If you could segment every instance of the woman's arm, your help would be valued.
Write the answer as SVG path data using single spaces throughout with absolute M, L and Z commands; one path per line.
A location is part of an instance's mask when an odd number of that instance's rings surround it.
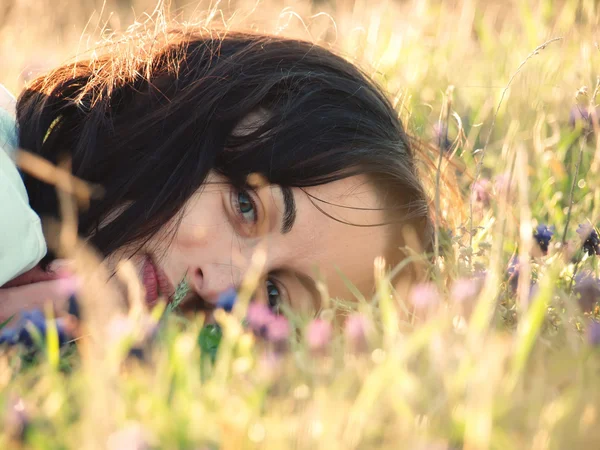
M 69 277 L 53 280 L 29 284 L 24 286 L 8 288 L 0 288 L 0 323 L 12 318 L 18 319 L 20 313 L 27 310 L 39 309 L 44 311 L 47 304 L 52 305 L 55 311 L 65 310 L 69 297 L 75 293 L 77 289 L 77 283 L 75 278 Z

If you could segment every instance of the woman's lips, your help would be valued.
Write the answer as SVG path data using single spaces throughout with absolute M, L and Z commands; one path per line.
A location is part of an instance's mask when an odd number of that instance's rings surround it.
M 175 293 L 175 289 L 166 276 L 163 270 L 158 267 L 150 255 L 146 255 L 142 269 L 142 280 L 146 293 L 146 301 L 148 305 L 154 305 L 160 296 L 165 297 L 169 303 Z

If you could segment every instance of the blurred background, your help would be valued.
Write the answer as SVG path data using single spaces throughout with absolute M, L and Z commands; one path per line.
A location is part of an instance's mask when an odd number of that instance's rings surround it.
M 1 0 L 0 5 L 0 82 L 16 91 L 37 72 L 57 65 L 77 55 L 82 56 L 104 39 L 109 39 L 131 27 L 150 21 L 158 22 L 166 17 L 181 23 L 209 24 L 213 21 L 226 26 L 275 33 L 295 34 L 319 42 L 326 42 L 380 73 L 391 90 L 405 89 L 425 103 L 431 102 L 451 83 L 462 101 L 475 104 L 493 96 L 506 84 L 507 78 L 529 52 L 549 38 L 561 35 L 565 39 L 536 70 L 530 70 L 526 78 L 535 78 L 540 101 L 556 96 L 557 90 L 566 90 L 571 96 L 579 81 L 596 82 L 592 74 L 595 60 L 598 17 L 596 0 L 516 0 L 404 0 L 390 1 L 368 0 L 232 0 L 226 1 L 148 0 Z
M 416 131 L 434 132 L 432 123 L 438 116 L 447 86 L 454 86 L 454 108 L 467 125 L 482 122 L 496 104 L 510 76 L 529 53 L 550 38 L 559 36 L 564 39 L 540 57 L 527 63 L 527 69 L 512 86 L 510 101 L 503 102 L 516 111 L 541 109 L 568 116 L 569 108 L 557 108 L 561 102 L 571 103 L 575 92 L 583 85 L 594 87 L 598 70 L 597 26 L 598 22 L 597 0 L 448 0 L 404 0 L 390 1 L 368 0 L 234 0 L 225 1 L 150 0 L 0 0 L 0 82 L 17 94 L 28 80 L 42 72 L 77 57 L 84 58 L 103 41 L 115 39 L 124 31 L 142 27 L 151 30 L 163 22 L 206 25 L 216 23 L 222 26 L 298 36 L 331 46 L 373 73 L 412 117 Z M 535 122 L 536 113 L 519 119 Z M 456 130 L 450 131 L 450 139 L 456 138 Z M 499 135 L 504 135 L 500 124 Z

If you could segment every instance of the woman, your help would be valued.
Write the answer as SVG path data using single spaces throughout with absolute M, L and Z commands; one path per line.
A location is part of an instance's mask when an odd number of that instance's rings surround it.
M 323 48 L 304 41 L 232 32 L 220 36 L 204 30 L 169 33 L 162 43 L 134 41 L 95 60 L 64 66 L 34 81 L 20 97 L 16 107 L 20 147 L 55 163 L 68 158 L 77 177 L 102 186 L 105 194 L 79 213 L 79 232 L 106 256 L 109 267 L 124 258 L 132 260 L 146 289 L 147 302 L 152 303 L 161 295 L 172 296 L 178 283 L 185 279 L 203 308 L 211 308 L 222 291 L 239 284 L 258 245 L 266 245 L 267 253 L 262 286 L 257 296 L 275 307 L 282 301 L 298 308 L 318 302 L 315 274 L 327 281 L 331 297 L 349 296 L 339 271 L 367 295 L 373 290 L 373 260 L 382 255 L 391 266 L 403 259 L 403 224 L 412 224 L 424 249 L 431 247 L 431 228 L 427 198 L 419 179 L 410 142 L 391 104 L 371 80 L 350 63 Z M 55 188 L 31 176 L 23 177 L 31 206 L 42 218 L 59 216 Z M 248 181 L 251 174 L 258 174 L 264 182 L 259 186 Z M 42 263 L 53 261 L 50 252 Z

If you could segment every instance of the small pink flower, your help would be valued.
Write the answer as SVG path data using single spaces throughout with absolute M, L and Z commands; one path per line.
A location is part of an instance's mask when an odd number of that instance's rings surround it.
M 361 314 L 356 313 L 351 315 L 345 320 L 344 333 L 348 347 L 354 352 L 361 353 L 368 351 L 369 346 L 368 339 L 368 335 L 370 332 L 372 326 L 368 318 Z
M 290 335 L 290 326 L 288 320 L 282 316 L 274 316 L 272 320 L 267 324 L 266 338 L 272 345 L 273 350 L 277 353 L 280 354 L 284 352 L 288 349 L 288 343 Z
M 128 449 L 133 450 L 149 450 L 151 447 L 149 443 L 149 437 L 147 431 L 142 426 L 137 423 L 132 423 L 108 436 L 107 448 L 110 450 Z
M 317 353 L 322 352 L 326 349 L 330 342 L 332 337 L 332 328 L 330 323 L 321 319 L 315 319 L 310 322 L 306 330 L 306 340 L 311 351 Z
M 274 320 L 276 316 L 272 312 L 267 305 L 259 303 L 251 303 L 248 308 L 246 318 L 248 326 L 256 336 L 266 337 L 269 324 Z
M 506 172 L 508 173 L 503 173 L 496 176 L 494 180 L 494 187 L 496 194 L 508 195 L 509 197 L 511 194 L 511 183 L 512 185 L 510 173 Z
M 484 206 L 489 206 L 491 198 L 492 185 L 489 179 L 485 178 L 481 178 L 474 183 L 473 182 L 471 195 L 474 202 L 481 204 Z
M 409 297 L 411 303 L 416 309 L 421 310 L 429 309 L 438 305 L 440 301 L 440 295 L 435 285 L 431 283 L 421 283 L 414 286 Z
M 463 304 L 475 301 L 479 294 L 483 285 L 483 280 L 480 278 L 459 278 L 453 282 L 451 290 L 451 299 L 458 304 Z

